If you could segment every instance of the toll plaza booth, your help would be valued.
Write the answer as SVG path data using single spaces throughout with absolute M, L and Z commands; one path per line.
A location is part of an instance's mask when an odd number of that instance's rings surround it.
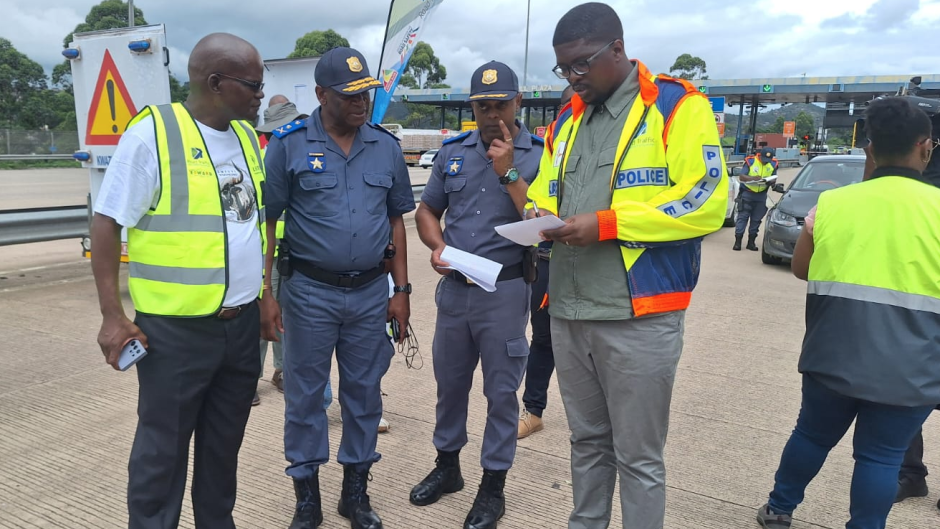
M 474 117 L 469 98 L 469 88 L 457 88 L 441 89 L 396 89 L 393 103 L 408 103 L 432 106 L 440 109 L 440 129 L 447 129 L 446 117 L 449 113 L 456 116 L 460 131 L 475 129 Z M 540 85 L 536 86 L 521 86 L 523 96 L 522 111 L 522 119 L 533 134 L 544 136 L 545 127 L 556 119 L 565 85 Z
M 803 152 L 799 159 L 787 162 L 795 163 L 826 152 L 825 147 L 828 129 L 852 130 L 853 134 L 852 148 L 859 147 L 860 131 L 857 124 L 867 104 L 877 97 L 896 95 L 917 95 L 930 98 L 940 98 L 940 73 L 913 77 L 909 75 L 769 78 L 710 80 L 691 80 L 700 92 L 709 98 L 720 138 L 726 136 L 726 125 L 734 123 L 734 141 L 726 140 L 726 159 L 730 161 L 741 160 L 760 146 L 757 137 L 759 112 L 763 109 L 800 103 L 824 105 L 825 113 L 822 123 L 815 123 L 815 130 L 805 138 L 797 137 L 795 121 L 785 122 L 782 134 L 785 140 L 785 149 L 798 149 Z M 447 113 L 456 114 L 460 123 L 472 118 L 468 88 L 455 87 L 446 89 L 398 89 L 394 101 L 434 106 L 440 109 L 441 128 L 445 128 Z M 523 119 L 534 134 L 555 119 L 564 85 L 523 86 Z M 781 154 L 791 155 L 793 151 L 788 150 Z
M 74 39 L 62 53 L 70 62 L 73 82 L 77 128 L 80 148 L 72 156 L 89 170 L 90 190 L 88 197 L 89 225 L 93 214 L 93 206 L 101 187 L 105 173 L 119 141 L 132 118 L 147 105 L 169 104 L 171 100 L 169 81 L 169 56 L 164 25 L 160 24 L 74 34 Z M 90 257 L 90 236 L 85 236 L 82 241 L 83 251 L 86 257 Z M 126 261 L 126 231 L 122 236 L 122 260 Z

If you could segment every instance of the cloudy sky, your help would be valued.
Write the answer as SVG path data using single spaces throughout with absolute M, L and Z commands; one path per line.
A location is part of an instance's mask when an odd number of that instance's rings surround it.
M 910 75 L 940 73 L 940 48 L 936 36 L 940 21 L 940 0 L 610 0 L 624 22 L 627 54 L 645 61 L 652 71 L 667 71 L 678 54 L 689 53 L 705 59 L 711 79 L 885 74 Z M 283 58 L 293 50 L 296 39 L 308 31 L 333 28 L 364 53 L 373 72 L 377 69 L 389 0 L 280 0 L 270 1 L 194 0 L 135 0 L 149 23 L 165 23 L 172 56 L 171 71 L 183 79 L 188 52 L 200 37 L 217 30 L 240 35 L 257 46 L 265 59 Z M 465 87 L 474 68 L 494 58 L 512 66 L 522 79 L 525 44 L 526 0 L 443 0 L 421 38 L 431 44 L 448 70 L 448 83 Z M 0 35 L 48 70 L 61 60 L 61 39 L 82 21 L 97 0 L 0 0 Z M 555 64 L 551 41 L 556 21 L 580 0 L 532 0 L 528 84 L 559 84 L 550 70 Z

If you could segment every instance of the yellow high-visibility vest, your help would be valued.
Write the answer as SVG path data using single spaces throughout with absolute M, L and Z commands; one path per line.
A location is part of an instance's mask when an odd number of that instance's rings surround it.
M 228 288 L 228 255 L 225 220 L 220 194 L 218 177 L 196 122 L 183 104 L 175 103 L 170 105 L 148 106 L 131 121 L 133 125 L 146 116 L 151 116 L 155 127 L 161 190 L 157 204 L 133 227 L 128 227 L 129 289 L 136 311 L 147 314 L 181 317 L 201 317 L 213 314 L 221 308 Z M 253 183 L 257 199 L 258 223 L 262 243 L 259 251 L 263 252 L 266 244 L 262 186 L 264 175 L 258 138 L 251 124 L 243 121 L 232 121 L 231 126 L 239 140 Z
M 912 176 L 892 176 L 903 169 L 894 169 L 890 175 L 877 176 L 877 171 L 871 180 L 822 193 L 819 198 L 813 231 L 814 249 L 809 268 L 806 313 L 806 332 L 799 368 L 836 392 L 859 399 L 897 406 L 931 406 L 940 402 L 940 236 L 940 189 Z

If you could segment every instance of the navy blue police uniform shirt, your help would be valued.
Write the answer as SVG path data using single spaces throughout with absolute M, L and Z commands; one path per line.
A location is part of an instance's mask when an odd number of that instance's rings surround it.
M 523 260 L 523 248 L 496 233 L 495 226 L 522 220 L 506 188 L 499 183 L 499 177 L 487 155 L 487 147 L 483 142 L 478 131 L 472 131 L 447 140 L 435 157 L 431 175 L 421 199 L 429 208 L 445 212 L 444 240 L 447 245 L 494 261 L 506 266 L 516 265 Z M 523 124 L 517 121 L 520 132 L 515 136 L 513 164 L 527 183 L 531 183 L 537 175 L 544 144 L 542 139 L 529 133 Z
M 286 209 L 285 238 L 289 242 L 291 256 L 335 273 L 367 271 L 381 264 L 390 235 L 389 217 L 398 217 L 416 208 L 408 169 L 396 137 L 376 124 L 368 123 L 360 127 L 348 156 L 324 130 L 319 107 L 308 119 L 296 121 L 274 131 L 265 153 L 266 180 L 264 193 L 266 213 L 271 218 L 279 218 Z

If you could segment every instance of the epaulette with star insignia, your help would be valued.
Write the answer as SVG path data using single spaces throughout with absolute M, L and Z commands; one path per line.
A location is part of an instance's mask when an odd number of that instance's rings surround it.
M 293 132 L 306 128 L 307 124 L 307 120 L 305 119 L 293 121 L 273 130 L 272 133 L 274 136 L 280 139 Z

